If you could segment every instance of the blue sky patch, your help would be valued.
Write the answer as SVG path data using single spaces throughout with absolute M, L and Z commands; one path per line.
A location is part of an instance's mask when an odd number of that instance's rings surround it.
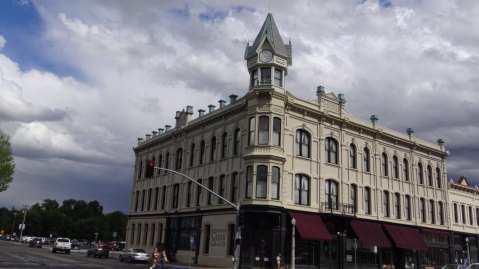
M 186 3 L 183 8 L 176 8 L 172 9 L 172 12 L 176 17 L 184 19 L 189 19 L 190 16 L 189 7 Z
M 61 76 L 73 76 L 78 77 L 78 74 L 70 67 L 52 61 L 50 55 L 46 55 L 44 51 L 49 51 L 49 44 L 46 44 L 41 35 L 44 30 L 44 25 L 42 19 L 33 3 L 27 1 L 13 0 L 8 0 L 4 1 L 0 1 L 0 33 L 7 41 L 4 48 L 1 52 L 20 65 L 21 70 L 25 71 L 35 69 L 51 72 Z

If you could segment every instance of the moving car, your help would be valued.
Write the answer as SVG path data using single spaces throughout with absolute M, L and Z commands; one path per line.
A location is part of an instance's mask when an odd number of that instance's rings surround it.
M 142 262 L 146 263 L 149 262 L 150 258 L 148 253 L 143 249 L 133 248 L 129 248 L 120 253 L 119 258 L 120 262 L 124 261 L 128 261 L 129 263 L 138 262 Z
M 29 242 L 28 247 L 33 247 L 42 248 L 42 243 L 43 245 L 41 238 L 35 238 L 30 241 Z
M 109 249 L 105 246 L 107 245 L 99 244 L 91 244 L 90 248 L 87 251 L 87 257 L 94 256 L 92 257 L 97 257 L 102 258 L 100 257 L 108 258 L 109 256 Z
M 71 248 L 71 242 L 69 238 L 57 238 L 53 244 L 52 247 L 52 252 L 55 253 L 58 251 L 62 251 L 68 254 L 70 254 Z

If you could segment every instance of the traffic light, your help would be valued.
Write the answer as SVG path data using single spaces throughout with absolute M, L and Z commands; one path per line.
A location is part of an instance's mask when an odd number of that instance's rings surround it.
M 147 163 L 148 165 L 146 169 L 146 175 L 144 175 L 148 178 L 154 177 L 153 176 L 154 172 L 155 162 L 151 160 L 147 160 Z

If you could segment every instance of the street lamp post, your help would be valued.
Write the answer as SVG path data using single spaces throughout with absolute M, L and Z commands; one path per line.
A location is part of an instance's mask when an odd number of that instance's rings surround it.
M 291 258 L 291 269 L 295 269 L 295 228 L 296 222 L 295 218 L 292 218 L 291 222 L 292 226 L 292 241 Z
M 17 214 L 18 214 L 17 212 L 13 212 L 14 216 L 14 218 L 12 224 L 10 235 L 10 240 L 12 240 L 13 236 L 14 227 L 16 219 Z
M 467 254 L 467 260 L 468 264 L 467 265 L 471 264 L 472 262 L 471 263 L 470 258 L 469 243 L 469 239 L 467 236 L 465 239 Z
M 165 168 L 154 166 L 154 162 L 150 162 L 150 167 L 157 169 L 171 172 L 181 176 L 191 181 L 202 188 L 211 193 L 220 199 L 234 208 L 236 212 L 235 218 L 236 232 L 236 236 L 235 241 L 236 245 L 235 254 L 233 260 L 233 264 L 232 268 L 234 269 L 238 269 L 239 265 L 240 250 L 241 238 L 241 230 L 239 226 L 239 217 L 240 207 L 239 202 L 237 205 L 232 203 L 228 200 L 195 180 L 192 178 L 188 176 L 177 171 Z

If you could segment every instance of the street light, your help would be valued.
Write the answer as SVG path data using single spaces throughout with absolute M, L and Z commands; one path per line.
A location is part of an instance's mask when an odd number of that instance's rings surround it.
M 468 264 L 467 265 L 471 264 L 472 262 L 471 263 L 470 258 L 469 243 L 469 239 L 467 236 L 465 239 L 467 254 L 467 260 Z
M 291 258 L 291 269 L 295 269 L 295 228 L 296 222 L 295 218 L 292 218 L 291 222 L 292 226 L 292 241 Z
M 10 236 L 10 240 L 12 240 L 13 236 L 14 227 L 17 214 L 18 214 L 17 212 L 13 212 L 14 216 L 13 222 L 12 224 Z
M 241 242 L 241 231 L 239 225 L 239 221 L 240 205 L 235 205 L 225 198 L 190 177 L 177 171 L 165 168 L 157 167 L 154 162 L 150 162 L 149 165 L 152 168 L 171 172 L 181 176 L 191 181 L 202 188 L 211 193 L 226 203 L 233 207 L 236 211 L 235 223 L 236 227 L 236 236 L 235 241 L 236 245 L 235 254 L 233 260 L 233 269 L 238 269 L 239 265 L 240 250 L 241 250 L 240 246 Z

